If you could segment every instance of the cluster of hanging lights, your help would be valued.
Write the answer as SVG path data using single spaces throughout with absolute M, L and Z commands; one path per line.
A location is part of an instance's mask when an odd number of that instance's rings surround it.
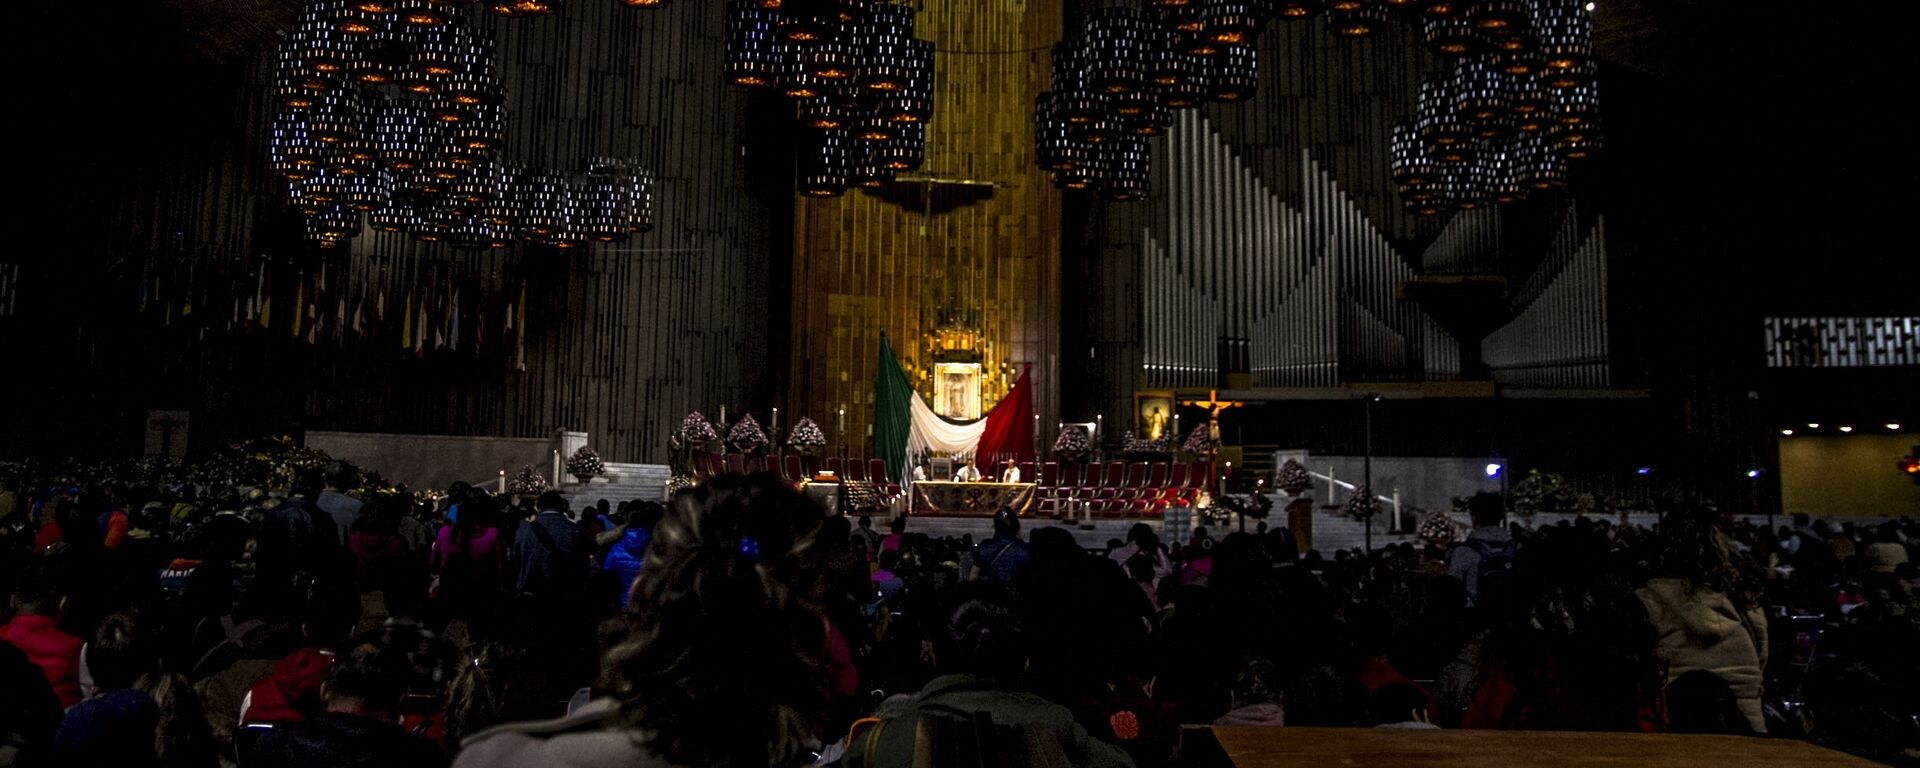
M 1147 139 L 1164 133 L 1172 125 L 1174 110 L 1196 108 L 1205 101 L 1234 102 L 1250 99 L 1257 87 L 1257 51 L 1254 45 L 1262 19 L 1250 3 L 1157 3 L 1154 13 L 1120 6 L 1093 11 L 1078 36 L 1055 45 L 1052 51 L 1051 89 L 1037 96 L 1034 109 L 1036 161 L 1052 173 L 1056 186 L 1065 189 L 1093 189 L 1109 200 L 1126 201 L 1142 198 L 1150 190 L 1151 160 Z
M 1565 187 L 1568 161 L 1589 156 L 1601 146 L 1590 12 L 1578 0 L 1483 0 L 1473 3 L 1456 3 L 1449 13 L 1429 13 L 1423 21 L 1427 46 L 1452 61 L 1451 70 L 1431 75 L 1421 84 L 1416 117 L 1393 124 L 1390 164 L 1406 210 L 1419 215 L 1433 215 L 1522 200 L 1531 192 Z
M 726 72 L 731 83 L 745 87 L 776 89 L 794 101 L 797 120 L 807 131 L 807 139 L 800 142 L 797 187 L 801 194 L 818 197 L 840 196 L 848 187 L 876 187 L 891 181 L 897 173 L 919 169 L 925 154 L 925 123 L 932 116 L 934 56 L 932 43 L 914 37 L 915 10 L 907 5 L 879 0 L 731 0 L 727 3 Z
M 287 181 L 287 202 L 304 216 L 307 239 L 322 247 L 335 247 L 361 233 L 363 223 L 379 231 L 407 233 L 417 239 L 479 249 L 504 247 L 517 237 L 565 248 L 591 241 L 614 241 L 652 228 L 653 181 L 649 172 L 627 159 L 594 158 L 569 173 L 518 167 L 499 162 L 506 141 L 504 94 L 495 75 L 492 39 L 471 29 L 454 3 L 419 0 L 311 0 L 277 51 L 273 90 L 279 107 L 270 129 L 269 157 L 273 170 Z M 521 8 L 558 7 L 556 1 L 514 3 Z M 488 4 L 497 14 L 504 3 Z

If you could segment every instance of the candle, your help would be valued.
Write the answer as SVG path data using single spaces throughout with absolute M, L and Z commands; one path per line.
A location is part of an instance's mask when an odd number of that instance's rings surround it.
M 771 432 L 777 432 L 779 424 L 779 409 L 776 407 L 772 409 L 772 420 Z
M 726 406 L 723 404 L 720 408 L 720 425 L 724 427 L 728 424 L 727 417 Z
M 498 471 L 498 480 L 497 493 L 504 494 L 506 490 L 505 472 L 503 468 Z

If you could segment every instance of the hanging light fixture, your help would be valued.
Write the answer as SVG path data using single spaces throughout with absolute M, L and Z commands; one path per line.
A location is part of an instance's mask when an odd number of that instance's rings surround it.
M 516 178 L 513 190 L 514 207 L 519 215 L 518 230 L 530 238 L 545 238 L 560 233 L 567 225 L 567 181 L 566 176 L 550 169 L 528 169 Z
M 1422 80 L 1419 95 L 1419 132 L 1431 159 L 1444 163 L 1460 162 L 1469 156 L 1460 146 L 1467 143 L 1471 133 L 1458 116 L 1452 78 L 1445 73 L 1432 73 Z
M 1551 150 L 1551 146 L 1543 133 L 1529 133 L 1518 136 L 1513 145 L 1515 154 L 1517 181 L 1523 187 L 1534 190 L 1546 190 L 1566 187 L 1568 180 L 1563 159 Z
M 789 43 L 808 45 L 832 35 L 840 23 L 840 9 L 833 0 L 786 0 L 780 4 L 781 14 L 778 34 Z
M 509 17 L 523 17 L 545 15 L 557 12 L 564 4 L 564 0 L 488 0 L 488 10 L 496 16 Z
M 421 218 L 411 205 L 391 198 L 386 205 L 368 215 L 368 223 L 371 228 L 381 232 L 397 233 L 409 231 L 419 225 Z
M 309 137 L 323 144 L 332 145 L 357 138 L 360 134 L 360 122 L 358 112 L 359 95 L 351 90 L 325 94 L 318 98 L 311 108 L 298 113 L 305 122 L 305 129 Z
M 1494 66 L 1502 73 L 1511 76 L 1510 79 L 1534 79 L 1542 70 L 1544 65 L 1536 51 L 1501 52 L 1493 57 Z
M 819 80 L 835 84 L 850 81 L 855 77 L 858 64 L 858 51 L 855 45 L 843 31 L 838 31 L 826 35 L 802 49 L 803 70 Z
M 899 135 L 875 149 L 875 159 L 893 171 L 911 171 L 919 169 L 923 161 L 925 152 L 925 125 L 918 123 L 899 124 Z
M 360 228 L 358 212 L 336 206 L 325 209 L 307 217 L 306 223 L 306 238 L 320 248 L 329 249 L 340 246 L 346 240 L 358 235 Z
M 503 237 L 517 229 L 521 222 L 520 196 L 516 193 L 520 177 L 526 172 L 524 168 L 511 165 L 498 165 L 494 171 L 495 189 L 490 200 L 482 207 L 480 215 L 487 221 L 495 226 Z
M 631 183 L 622 169 L 619 161 L 613 158 L 590 158 L 569 180 L 569 229 L 588 239 L 600 242 L 614 242 L 625 239 L 629 233 L 626 223 L 626 208 L 631 192 Z
M 838 129 L 848 127 L 850 115 L 837 108 L 838 100 L 833 90 L 827 90 L 817 96 L 795 100 L 796 117 L 803 126 L 816 129 Z
M 1561 125 L 1550 128 L 1547 134 L 1551 143 L 1552 152 L 1569 160 L 1589 157 L 1601 148 L 1601 130 L 1597 124 L 1590 123 L 1579 125 Z
M 396 170 L 413 170 L 433 156 L 439 144 L 439 127 L 418 104 L 409 99 L 390 99 L 380 103 L 371 125 L 372 142 L 379 151 L 381 159 L 387 166 Z
M 1328 30 L 1336 36 L 1346 38 L 1359 38 L 1371 36 L 1385 27 L 1387 22 L 1387 10 L 1379 5 L 1349 1 L 1330 7 L 1327 17 Z M 1351 5 L 1349 9 L 1341 9 L 1339 5 Z
M 877 188 L 893 180 L 895 176 L 894 171 L 875 158 L 872 144 L 863 144 L 855 147 L 856 158 L 851 167 L 848 178 L 849 187 Z
M 638 234 L 651 231 L 654 227 L 654 194 L 655 178 L 651 171 L 635 163 L 629 165 L 627 177 L 631 183 L 626 211 L 625 224 L 630 233 Z
M 1503 142 L 1499 145 L 1486 147 L 1481 154 L 1482 174 L 1492 202 L 1503 205 L 1521 201 L 1525 199 L 1529 190 L 1520 184 L 1518 170 L 1517 159 L 1511 144 Z
M 378 210 L 386 206 L 392 195 L 393 187 L 391 176 L 387 170 L 376 167 L 353 177 L 349 183 L 342 203 L 350 209 L 361 212 L 369 212 Z
M 1415 5 L 1418 12 L 1426 18 L 1448 18 L 1462 16 L 1470 0 L 1416 0 Z
M 1508 30 L 1527 26 L 1530 22 L 1530 4 L 1525 0 L 1477 0 L 1467 7 L 1465 16 L 1475 27 L 1490 30 Z
M 1214 43 L 1222 45 L 1240 45 L 1251 44 L 1260 30 L 1260 18 L 1252 4 L 1247 2 L 1227 2 L 1213 0 L 1202 5 L 1202 14 L 1205 36 Z M 1338 0 L 1343 3 L 1352 0 Z
M 1288 20 L 1296 20 L 1308 18 L 1324 10 L 1326 6 L 1326 0 L 1269 0 L 1267 4 L 1273 17 Z
M 1423 20 L 1424 39 L 1428 47 L 1435 52 L 1444 56 L 1455 57 L 1467 56 L 1480 52 L 1483 43 L 1472 24 L 1465 19 L 1451 16 L 1429 17 Z
M 913 79 L 913 69 L 906 50 L 908 41 L 913 39 L 913 12 L 905 6 L 885 3 L 875 7 L 864 20 L 856 37 L 862 49 L 862 66 L 859 76 L 860 86 L 870 91 L 883 94 L 901 90 Z
M 1181 109 L 1197 107 L 1204 101 L 1207 91 L 1207 77 L 1208 67 L 1203 57 L 1175 50 L 1171 50 L 1156 58 L 1152 76 L 1161 104 L 1171 109 Z
M 1033 113 L 1034 137 L 1034 151 L 1036 163 L 1042 170 L 1055 171 L 1071 166 L 1071 162 L 1066 159 L 1063 152 L 1067 137 L 1065 123 L 1057 117 L 1054 104 L 1054 94 L 1048 90 L 1036 95 Z
M 1541 130 L 1554 122 L 1552 92 L 1542 86 L 1532 78 L 1508 77 L 1507 82 L 1513 127 L 1519 132 L 1531 132 Z
M 1172 124 L 1172 110 L 1163 104 L 1156 102 L 1148 102 L 1143 111 L 1139 114 L 1123 121 L 1123 130 L 1136 136 L 1151 137 L 1165 134 Z
M 1589 82 L 1585 84 L 1550 92 L 1551 110 L 1557 123 L 1568 126 L 1578 126 L 1596 123 L 1599 117 L 1599 100 L 1597 83 Z
M 776 47 L 778 12 L 760 7 L 758 0 L 730 0 L 727 4 L 726 66 L 729 79 L 735 84 L 754 87 L 772 85 L 779 80 L 779 52 Z
M 328 154 L 326 145 L 314 139 L 307 133 L 305 121 L 293 114 L 282 114 L 274 117 L 269 137 L 269 160 L 274 170 L 286 179 L 296 180 L 310 177 L 321 168 Z
M 431 0 L 394 0 L 394 16 L 400 22 L 411 27 L 422 28 L 430 28 L 442 26 L 448 22 L 449 16 L 439 5 Z
M 1539 0 L 1534 10 L 1533 25 L 1539 38 L 1539 51 L 1544 67 L 1540 74 L 1542 82 L 1552 88 L 1569 88 L 1584 84 L 1593 78 L 1592 22 L 1589 13 L 1575 0 Z
M 1459 61 L 1456 65 L 1454 86 L 1456 111 L 1475 136 L 1482 138 L 1504 138 L 1513 132 L 1513 116 L 1510 90 L 1507 85 L 1505 75 L 1499 71 L 1487 57 L 1474 57 Z
M 372 143 L 363 139 L 358 138 L 341 142 L 335 146 L 330 158 L 329 170 L 343 177 L 356 177 L 370 173 L 380 168 L 377 150 Z
M 1391 130 L 1390 165 L 1393 182 L 1403 187 L 1419 187 L 1429 184 L 1437 177 L 1438 169 L 1429 157 L 1415 123 L 1408 119 L 1393 122 Z
M 451 182 L 448 192 L 448 202 L 456 204 L 464 211 L 478 211 L 500 194 L 500 171 L 497 165 L 490 163 L 480 163 L 473 166 L 469 173 Z
M 1110 95 L 1129 94 L 1143 87 L 1147 80 L 1147 31 L 1152 27 L 1145 15 L 1136 9 L 1128 7 L 1110 7 L 1096 12 L 1087 22 L 1080 51 L 1087 84 L 1097 92 Z
M 803 149 L 798 188 L 802 195 L 813 197 L 837 197 L 845 192 L 853 160 L 851 143 L 843 131 L 815 131 L 811 142 L 803 143 L 803 147 L 811 145 L 810 149 Z
M 1488 180 L 1487 168 L 1484 162 L 1485 152 L 1476 144 L 1472 155 L 1473 159 L 1443 171 L 1443 183 L 1447 189 L 1443 196 L 1450 198 L 1458 210 L 1474 210 L 1492 202 L 1492 195 L 1486 184 Z
M 1150 190 L 1150 155 L 1148 143 L 1145 137 L 1129 136 L 1114 141 L 1102 150 L 1107 159 L 1107 171 L 1100 180 L 1099 191 L 1105 199 L 1118 202 L 1127 202 L 1146 196 Z
M 1054 182 L 1057 188 L 1071 190 L 1087 189 L 1099 185 L 1105 177 L 1109 159 L 1106 152 L 1095 146 L 1080 144 L 1073 153 L 1081 159 L 1069 168 L 1054 174 Z
M 1420 0 L 1375 0 L 1375 4 L 1389 11 L 1404 12 L 1411 12 L 1419 10 Z
M 670 0 L 619 0 L 620 3 L 629 7 L 643 9 L 652 9 L 664 7 L 669 4 Z
M 1255 46 L 1229 46 L 1223 48 L 1220 54 L 1213 58 L 1207 79 L 1208 95 L 1211 100 L 1222 102 L 1237 102 L 1249 99 L 1253 96 L 1258 84 L 1258 52 Z
M 924 40 L 909 39 L 906 46 L 908 64 L 912 75 L 903 88 L 889 94 L 882 104 L 886 117 L 895 122 L 923 122 L 931 117 L 933 109 L 934 52 L 932 43 Z
M 1121 123 L 1104 113 L 1089 121 L 1068 124 L 1068 133 L 1070 140 L 1097 146 L 1120 136 L 1122 132 Z
M 902 124 L 893 122 L 880 115 L 866 115 L 858 119 L 851 132 L 857 140 L 870 143 L 890 141 L 899 135 Z

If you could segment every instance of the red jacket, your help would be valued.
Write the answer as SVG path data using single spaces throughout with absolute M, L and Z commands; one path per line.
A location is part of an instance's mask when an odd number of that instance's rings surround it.
M 325 708 L 320 693 L 320 685 L 329 679 L 335 654 L 319 648 L 307 647 L 296 651 L 278 661 L 269 672 L 251 686 L 239 717 L 243 724 L 267 723 L 276 724 L 300 723 Z
M 40 615 L 20 615 L 0 627 L 0 639 L 16 647 L 40 668 L 64 707 L 71 707 L 82 701 L 78 681 L 78 667 L 83 641 L 59 629 L 54 618 Z

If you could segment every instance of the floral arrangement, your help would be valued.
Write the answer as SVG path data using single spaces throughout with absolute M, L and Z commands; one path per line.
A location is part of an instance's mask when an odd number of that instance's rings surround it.
M 1312 488 L 1313 480 L 1306 467 L 1294 459 L 1287 459 L 1282 465 L 1277 474 L 1276 486 L 1291 496 L 1297 496 Z
M 1074 463 L 1084 461 L 1091 453 L 1089 436 L 1084 426 L 1071 425 L 1061 431 L 1053 446 L 1053 453 L 1056 461 Z
M 542 493 L 548 489 L 547 479 L 531 464 L 526 464 L 508 480 L 507 489 L 510 494 L 519 495 L 529 495 Z
M 1511 508 L 1517 515 L 1528 516 L 1543 512 L 1552 513 L 1572 513 L 1580 510 L 1579 494 L 1567 487 L 1562 478 L 1557 475 L 1534 470 L 1513 486 L 1511 494 Z
M 570 456 L 566 463 L 566 468 L 569 473 L 577 476 L 588 477 L 597 476 L 605 474 L 605 467 L 600 457 L 591 447 L 583 445 Z
M 795 424 L 786 443 L 793 448 L 816 448 L 826 445 L 826 437 L 820 427 L 810 418 L 802 417 Z
M 1357 520 L 1369 520 L 1378 512 L 1379 507 L 1378 502 L 1369 486 L 1361 485 L 1354 489 L 1342 508 L 1342 513 L 1348 517 Z
M 1197 455 L 1210 455 L 1217 446 L 1211 435 L 1209 424 L 1200 424 L 1193 429 L 1183 443 L 1183 449 L 1190 453 Z
M 1126 454 L 1170 454 L 1170 441 L 1165 435 L 1157 439 L 1147 439 L 1136 436 L 1133 432 L 1128 431 L 1123 438 L 1123 449 Z
M 728 441 L 736 449 L 744 453 L 755 454 L 762 452 L 771 444 L 768 437 L 751 414 L 746 414 L 729 430 Z
M 695 440 L 715 440 L 720 437 L 706 417 L 697 411 L 692 412 L 680 421 L 680 440 L 687 442 L 695 442 Z
M 1445 511 L 1432 511 L 1425 514 L 1417 529 L 1417 537 L 1429 543 L 1443 546 L 1454 541 L 1458 535 L 1458 526 Z

